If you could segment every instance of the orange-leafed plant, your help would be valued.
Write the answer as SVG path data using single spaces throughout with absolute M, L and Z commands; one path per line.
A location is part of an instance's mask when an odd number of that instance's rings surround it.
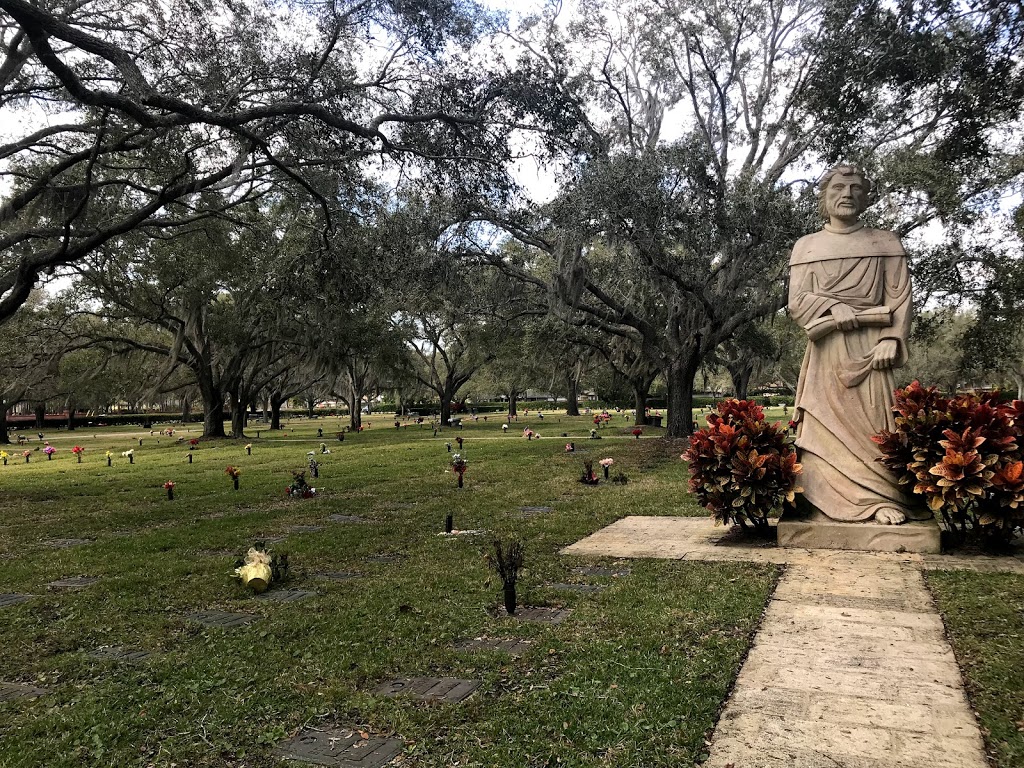
M 897 429 L 880 433 L 873 438 L 882 452 L 880 461 L 893 472 L 898 482 L 907 491 L 921 496 L 931 510 L 942 517 L 945 526 L 962 540 L 973 533 L 990 546 L 1001 547 L 1010 542 L 1016 530 L 1024 527 L 1024 468 L 1020 438 L 1024 420 L 1024 405 L 1021 401 L 1001 402 L 998 393 L 966 394 L 944 397 L 933 387 L 924 387 L 916 381 L 907 387 L 895 391 L 893 412 Z
M 691 438 L 689 448 L 681 457 L 690 463 L 690 488 L 701 504 L 710 510 L 716 522 L 737 524 L 763 532 L 768 531 L 770 514 L 795 504 L 795 494 L 803 490 L 796 485 L 801 468 L 796 459 L 796 451 L 781 425 L 766 422 L 761 408 L 753 401 L 726 400 L 716 406 L 717 411 L 707 417 L 708 426 L 696 432 Z

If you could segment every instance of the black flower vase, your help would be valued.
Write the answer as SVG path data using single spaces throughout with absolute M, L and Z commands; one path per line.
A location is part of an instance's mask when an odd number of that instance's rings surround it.
M 463 488 L 463 475 L 460 473 L 458 476 L 458 488 Z
M 173 501 L 174 497 L 174 495 L 173 488 L 168 488 L 167 491 L 167 496 L 169 501 Z
M 133 455 L 129 455 L 128 457 L 129 459 L 129 463 L 132 464 L 134 463 L 134 457 Z
M 77 463 L 81 463 L 81 454 L 77 454 Z
M 607 466 L 603 467 L 604 479 L 607 480 L 609 479 L 609 468 L 610 467 Z
M 247 455 L 251 456 L 251 448 L 247 446 L 246 451 Z
M 448 514 L 445 519 L 445 533 L 451 533 L 453 529 L 453 514 Z
M 52 460 L 52 454 L 48 453 L 47 456 L 48 461 L 51 460 Z
M 504 603 L 508 615 L 514 615 L 517 605 L 516 587 L 514 583 L 510 584 L 505 584 L 503 589 Z
M 112 458 L 108 456 L 107 459 L 107 463 L 108 467 L 111 467 L 112 465 Z
M 193 454 L 190 452 L 188 455 L 188 463 L 191 464 L 193 463 Z
M 233 478 L 233 482 L 234 490 L 237 491 L 239 490 L 239 478 L 235 477 L 237 478 Z

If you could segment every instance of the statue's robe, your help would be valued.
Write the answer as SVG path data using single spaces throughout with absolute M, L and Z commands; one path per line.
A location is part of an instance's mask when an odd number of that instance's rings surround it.
M 891 507 L 903 511 L 909 519 L 929 516 L 895 485 L 895 477 L 878 461 L 879 447 L 870 438 L 881 430 L 895 428 L 892 410 L 895 383 L 892 369 L 872 370 L 872 350 L 881 339 L 893 339 L 899 348 L 893 368 L 905 365 L 910 326 L 911 290 L 906 254 L 895 233 L 861 227 L 847 234 L 827 228 L 798 240 L 790 259 L 789 309 L 794 319 L 808 332 L 809 339 L 801 370 L 795 402 L 796 441 L 803 470 L 801 482 L 805 499 L 829 518 L 849 522 L 871 520 L 880 508 Z M 859 328 L 844 332 L 835 328 L 830 310 L 839 303 L 849 307 L 863 320 Z

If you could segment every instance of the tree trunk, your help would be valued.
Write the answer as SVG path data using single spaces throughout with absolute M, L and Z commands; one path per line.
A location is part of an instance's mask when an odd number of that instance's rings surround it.
M 695 353 L 688 357 L 684 356 L 676 360 L 666 373 L 668 388 L 668 421 L 667 438 L 683 438 L 692 435 L 693 413 L 692 415 L 694 381 L 699 365 L 699 358 Z
M 578 380 L 575 376 L 571 375 L 567 379 L 567 401 L 566 406 L 567 416 L 580 416 L 578 396 Z
M 451 398 L 443 396 L 442 395 L 440 405 L 440 419 L 442 426 L 448 426 L 451 415 Z
M 278 392 L 271 396 L 269 401 L 271 417 L 270 418 L 270 430 L 281 430 L 281 409 L 284 402 L 284 398 L 280 397 Z
M 1013 370 L 1012 374 L 1017 390 L 1017 399 L 1019 400 L 1024 399 L 1024 372 Z
M 6 445 L 11 443 L 8 433 L 7 420 L 10 405 L 5 401 L 0 401 L 0 444 Z
M 45 403 L 36 403 L 34 407 L 35 427 L 38 430 L 43 430 L 45 425 L 46 406 Z
M 745 364 L 741 365 L 727 366 L 733 386 L 736 400 L 746 400 L 750 381 L 753 370 L 753 364 Z
M 315 409 L 317 402 L 313 397 L 306 397 L 307 417 L 311 419 L 315 416 Z
M 200 381 L 200 393 L 203 401 L 204 419 L 204 437 L 225 437 L 223 411 L 223 393 L 209 382 L 204 383 Z
M 361 426 L 361 396 L 355 393 L 351 393 L 347 400 L 350 412 L 350 429 L 357 431 Z
M 648 425 L 649 421 L 646 412 L 649 393 L 649 387 L 645 383 L 633 382 L 631 385 L 633 390 L 634 398 L 634 407 L 636 412 L 634 424 L 638 426 Z
M 240 396 L 236 393 L 229 393 L 230 403 L 231 431 L 231 436 L 236 439 L 240 439 L 245 437 L 244 432 L 246 412 L 246 408 L 245 403 L 241 401 Z
M 74 418 L 77 408 L 69 404 L 67 408 L 67 430 L 71 431 L 75 429 Z
M 191 421 L 191 397 L 187 396 L 182 396 L 181 401 L 182 414 L 181 417 L 182 423 L 187 423 Z
M 517 416 L 517 392 L 513 390 L 508 393 L 508 412 L 510 416 Z

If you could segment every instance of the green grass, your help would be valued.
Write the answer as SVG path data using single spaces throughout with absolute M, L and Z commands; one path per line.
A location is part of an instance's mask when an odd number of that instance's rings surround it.
M 550 416 L 522 418 L 504 436 L 497 416 L 433 438 L 429 427 L 395 430 L 388 416 L 370 416 L 371 428 L 359 435 L 322 439 L 332 453 L 321 458 L 320 499 L 288 501 L 282 491 L 318 445 L 317 425 L 333 436 L 337 419 L 291 423 L 282 434 L 263 431 L 247 457 L 241 441 L 203 442 L 189 466 L 186 444 L 114 427 L 47 435 L 59 451 L 51 462 L 39 451 L 26 466 L 15 452 L 0 472 L 0 591 L 36 594 L 32 601 L 0 610 L 0 681 L 30 683 L 52 689 L 45 698 L 0 703 L 0 766 L 272 766 L 272 746 L 304 726 L 360 725 L 372 734 L 396 735 L 407 742 L 407 766 L 681 766 L 698 759 L 776 578 L 775 568 L 756 565 L 635 561 L 628 577 L 589 579 L 608 586 L 601 593 L 560 593 L 546 584 L 576 579 L 569 569 L 586 561 L 559 555 L 557 550 L 627 514 L 704 514 L 689 499 L 680 451 L 659 440 L 634 440 L 621 416 L 595 440 L 588 440 L 589 419 Z M 528 569 L 519 588 L 522 604 L 573 607 L 573 615 L 561 626 L 520 623 L 500 616 L 500 585 L 483 560 L 491 537 L 438 537 L 449 511 L 460 529 L 480 528 L 526 541 Z M 293 604 L 264 603 L 246 594 L 231 576 L 234 558 L 258 538 L 282 534 L 294 524 L 324 524 L 322 532 L 291 534 L 276 548 L 290 553 L 294 572 L 288 587 L 316 590 L 319 596 Z M 426 704 L 372 696 L 372 687 L 394 676 L 457 676 L 483 680 L 482 688 L 461 705 Z M 578 484 L 583 457 L 564 454 L 570 438 L 594 460 L 609 456 L 631 477 L 627 486 Z M 453 651 L 454 642 L 482 635 L 529 638 L 536 642 L 523 657 Z M 206 608 L 249 612 L 261 618 L 247 629 L 209 630 L 182 618 L 185 613 Z M 86 654 L 101 645 L 122 645 L 153 652 L 148 659 L 131 664 L 97 661 Z M 469 466 L 464 490 L 456 489 L 444 445 L 463 435 Z M 76 592 L 46 591 L 46 582 L 75 575 L 100 576 L 99 583 Z M 314 575 L 325 570 L 358 570 L 359 579 L 331 583 Z M 65 550 L 47 547 L 48 538 L 89 538 L 93 543 Z M 326 520 L 333 512 L 363 516 L 373 524 L 335 524 Z M 552 512 L 523 519 L 519 505 L 552 506 Z M 243 469 L 238 493 L 223 470 L 230 463 Z M 367 562 L 367 555 L 403 554 L 396 564 Z M 527 424 L 544 436 L 528 443 L 520 434 Z M 87 449 L 80 465 L 69 451 L 76 442 Z M 172 503 L 160 486 L 168 479 L 177 483 Z M 135 466 L 119 455 L 134 446 Z M 105 450 L 115 451 L 114 467 L 106 467 Z
M 927 581 L 942 613 L 974 708 L 978 712 L 987 743 L 1000 768 L 1018 768 L 1024 765 L 1024 576 L 1016 574 L 997 574 L 962 571 L 942 571 L 927 573 Z

